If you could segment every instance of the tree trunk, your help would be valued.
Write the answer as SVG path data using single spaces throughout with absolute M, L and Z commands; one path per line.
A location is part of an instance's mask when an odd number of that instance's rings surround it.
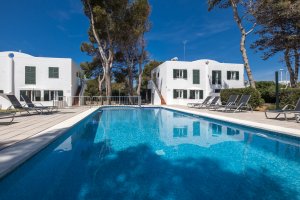
M 298 79 L 299 71 L 300 60 L 299 55 L 300 57 L 298 50 L 296 49 L 294 49 L 295 64 L 295 83 L 297 88 Z
M 133 64 L 130 64 L 129 66 L 128 73 L 129 87 L 129 92 L 130 96 L 133 96 L 134 95 L 133 88 Z
M 100 74 L 98 77 L 98 82 L 99 96 L 102 96 L 102 86 L 103 82 L 105 79 L 105 75 L 103 75 L 102 79 Z
M 230 0 L 231 5 L 233 10 L 234 18 L 236 22 L 241 33 L 240 48 L 241 54 L 242 52 L 242 57 L 244 62 L 244 66 L 248 77 L 249 83 L 250 81 L 250 86 L 255 89 L 256 88 L 255 83 L 251 70 L 247 53 L 245 46 L 246 37 L 248 33 L 249 33 L 254 29 L 250 30 L 247 34 L 245 28 L 243 27 L 241 19 L 238 13 L 237 4 L 233 1 L 235 0 Z
M 244 66 L 248 77 L 249 83 L 250 81 L 250 85 L 252 88 L 256 88 L 255 83 L 250 66 L 249 61 L 247 54 L 246 47 L 245 49 L 246 34 L 244 29 L 242 32 L 240 46 L 240 50 L 242 54 L 243 62 L 244 60 Z
M 90 18 L 92 30 L 95 40 L 97 41 L 99 53 L 100 53 L 101 60 L 103 63 L 103 68 L 106 85 L 106 96 L 111 96 L 111 70 L 113 59 L 113 53 L 112 49 L 109 49 L 109 55 L 107 56 L 101 43 L 101 41 L 96 31 L 95 27 L 95 23 L 94 18 L 93 11 L 90 4 L 90 1 L 87 1 L 89 7 L 90 15 L 91 15 Z M 110 104 L 110 100 L 109 98 L 109 102 Z M 110 41 L 109 41 L 110 43 L 112 42 Z
M 144 61 L 145 42 L 143 37 L 141 40 L 141 54 L 139 60 L 139 71 L 138 80 L 137 95 L 140 96 L 141 96 L 141 92 L 142 78 L 143 68 L 142 70 L 142 65 Z M 141 36 L 144 37 L 144 34 Z
M 139 63 L 139 71 L 138 80 L 137 95 L 140 96 L 141 96 L 141 91 L 142 77 L 142 71 L 143 73 L 142 67 L 142 63 Z
M 295 88 L 297 86 L 295 80 L 295 73 L 294 73 L 290 59 L 290 50 L 291 49 L 287 48 L 284 53 L 284 57 L 286 64 L 286 66 L 289 72 L 290 76 L 290 83 L 292 88 Z
M 106 96 L 110 96 L 112 95 L 111 82 L 111 69 L 109 65 L 106 65 L 105 69 L 106 68 L 105 78 L 106 82 Z M 109 102 L 110 104 L 110 101 Z

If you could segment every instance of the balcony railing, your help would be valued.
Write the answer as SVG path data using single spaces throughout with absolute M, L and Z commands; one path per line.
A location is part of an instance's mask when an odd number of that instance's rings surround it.
M 87 96 L 62 96 L 64 97 L 60 97 L 56 100 L 54 100 L 54 105 L 59 107 L 60 108 L 74 106 L 95 106 L 110 105 L 114 105 L 118 106 L 119 105 L 124 105 L 141 106 L 141 97 L 139 96 L 91 96 L 93 97 Z

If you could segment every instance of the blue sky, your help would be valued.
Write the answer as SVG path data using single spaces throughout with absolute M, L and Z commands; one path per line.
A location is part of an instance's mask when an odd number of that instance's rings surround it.
M 152 59 L 163 61 L 176 57 L 183 61 L 183 41 L 187 39 L 186 50 L 186 60 L 209 59 L 213 59 L 222 62 L 226 62 L 243 63 L 239 49 L 239 45 L 240 35 L 232 16 L 232 11 L 229 9 L 216 9 L 210 12 L 207 11 L 207 7 L 206 0 L 150 0 L 152 9 L 151 18 L 152 27 L 150 32 L 146 34 L 148 50 Z M 83 14 L 80 0 L 11 0 L 1 2 L 0 11 L 0 51 L 15 50 L 30 54 L 34 56 L 57 57 L 69 57 L 74 59 L 78 63 L 91 59 L 79 50 L 81 42 L 88 40 L 87 33 L 89 23 L 87 18 Z M 273 80 L 275 70 L 282 69 L 284 65 L 281 60 L 283 56 L 279 55 L 267 61 L 261 59 L 261 53 L 255 53 L 254 50 L 248 48 L 250 63 L 254 76 L 255 80 Z M 250 35 L 247 42 L 248 46 L 255 39 L 255 35 Z

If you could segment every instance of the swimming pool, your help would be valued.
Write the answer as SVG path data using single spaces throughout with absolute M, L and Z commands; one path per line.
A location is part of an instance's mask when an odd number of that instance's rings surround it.
M 80 122 L 69 131 L 11 173 L 0 180 L 0 199 L 101 199 L 266 199 L 300 199 L 300 140 L 295 138 L 206 118 L 192 116 L 188 114 L 160 108 L 103 108 Z

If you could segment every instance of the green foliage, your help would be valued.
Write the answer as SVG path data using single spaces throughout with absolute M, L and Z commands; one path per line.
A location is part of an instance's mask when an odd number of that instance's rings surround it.
M 151 80 L 151 71 L 155 68 L 161 64 L 162 64 L 162 62 L 154 60 L 151 61 L 147 64 L 145 65 L 142 76 L 142 87 L 143 89 L 147 89 L 148 81 Z
M 112 96 L 127 96 L 129 91 L 124 82 L 118 83 L 114 82 L 116 83 L 112 83 Z
M 300 89 L 298 88 L 290 88 L 286 89 L 282 89 L 280 92 L 280 106 L 281 108 L 288 104 L 292 105 L 296 105 L 297 102 L 300 97 Z
M 276 102 L 275 83 L 271 81 L 261 81 L 256 83 L 257 89 L 261 94 L 261 96 L 264 100 L 266 103 L 270 103 L 275 104 Z M 280 107 L 282 107 L 288 104 L 296 105 L 298 99 L 300 96 L 300 89 L 298 88 L 292 88 L 282 89 L 286 86 L 282 85 L 279 85 L 280 91 L 279 90 Z
M 249 103 L 253 108 L 254 109 L 259 106 L 261 106 L 264 102 L 262 98 L 261 100 L 261 95 L 259 91 L 250 87 L 246 87 L 248 88 L 243 88 L 225 89 L 221 90 L 221 95 L 220 93 L 222 104 L 226 103 L 230 95 L 236 94 L 238 95 L 247 94 L 251 95 L 251 99 L 250 99 Z
M 275 82 L 271 81 L 258 81 L 260 82 L 256 82 L 256 86 L 257 90 L 261 93 L 261 98 L 264 99 L 265 103 L 275 103 L 276 99 L 275 88 Z
M 277 53 L 283 51 L 287 49 L 293 49 L 295 48 L 299 50 L 300 40 L 299 30 L 300 12 L 300 5 L 299 1 L 289 0 L 266 0 L 262 1 L 257 1 L 254 8 L 253 12 L 256 22 L 259 26 L 255 33 L 260 37 L 253 43 L 252 47 L 264 52 L 263 59 L 267 59 Z
M 98 76 L 103 74 L 103 69 L 99 58 L 95 56 L 91 62 L 82 62 L 80 65 L 80 66 L 83 71 L 85 78 L 93 78 L 98 77 Z
M 88 80 L 86 84 L 87 84 L 87 87 L 84 93 L 84 96 L 99 96 L 98 83 L 99 82 L 95 79 L 96 80 Z
M 133 88 L 133 83 L 137 76 L 137 66 L 139 63 L 139 71 L 142 71 L 142 66 L 147 58 L 147 54 L 145 48 L 144 33 L 150 30 L 150 24 L 148 20 L 150 13 L 150 6 L 148 0 L 81 0 L 84 10 L 85 15 L 90 19 L 90 25 L 88 33 L 89 37 L 89 42 L 82 43 L 81 47 L 81 51 L 84 52 L 93 57 L 93 61 L 88 63 L 83 63 L 82 68 L 90 79 L 100 75 L 105 77 L 106 93 L 110 96 L 112 84 L 111 79 L 115 75 L 118 83 L 121 79 L 125 84 L 125 81 L 132 92 Z M 121 77 L 120 72 L 126 72 L 125 77 Z M 112 74 L 115 70 L 117 73 Z
M 258 36 L 256 41 L 250 47 L 262 52 L 262 58 L 266 60 L 267 59 L 279 53 L 283 53 L 285 63 L 290 75 L 290 81 L 291 87 L 297 87 L 298 75 L 299 71 L 300 59 L 300 52 L 299 54 L 300 46 L 300 1 L 298 0 L 264 0 L 260 1 L 256 1 L 254 8 L 252 12 L 258 27 L 255 32 Z

